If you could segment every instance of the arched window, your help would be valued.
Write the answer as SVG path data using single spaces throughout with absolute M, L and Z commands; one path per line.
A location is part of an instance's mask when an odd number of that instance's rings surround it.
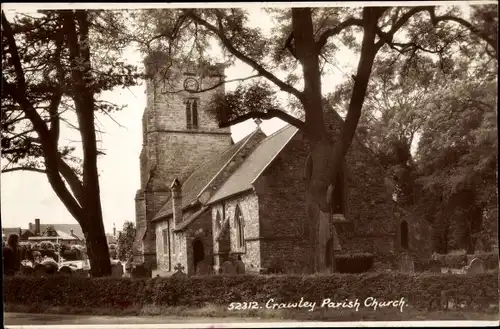
M 218 211 L 217 211 L 215 223 L 215 228 L 216 232 L 214 233 L 218 234 L 220 232 L 222 223 L 221 216 L 220 212 Z
M 188 99 L 185 101 L 186 109 L 186 125 L 187 129 L 196 129 L 198 126 L 198 99 Z
M 244 247 L 245 243 L 244 236 L 244 222 L 242 214 L 240 209 L 239 206 L 236 206 L 235 215 L 235 223 L 237 247 L 240 248 Z
M 404 219 L 401 223 L 400 231 L 401 247 L 404 249 L 408 249 L 408 224 Z

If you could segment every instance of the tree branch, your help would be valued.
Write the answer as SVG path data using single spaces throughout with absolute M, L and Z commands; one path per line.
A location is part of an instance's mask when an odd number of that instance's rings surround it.
M 439 22 L 450 21 L 455 22 L 465 27 L 474 34 L 478 36 L 489 44 L 494 50 L 497 55 L 498 52 L 498 47 L 497 40 L 492 39 L 488 34 L 473 25 L 469 22 L 459 17 L 454 16 L 450 15 L 436 16 L 435 9 L 434 5 L 431 7 L 426 7 L 430 15 L 432 24 L 436 26 Z
M 340 33 L 341 32 L 345 29 L 352 26 L 358 26 L 362 27 L 364 22 L 360 19 L 352 18 L 352 17 L 342 22 L 333 28 L 327 30 L 321 34 L 321 35 L 316 43 L 317 47 L 317 52 L 319 53 L 326 43 L 328 39 L 329 38 Z
M 256 74 L 243 78 L 238 78 L 227 80 L 222 81 L 208 88 L 203 89 L 196 91 L 188 91 L 193 94 L 197 94 L 209 91 L 216 89 L 221 86 L 228 83 L 240 81 L 244 81 L 262 76 L 260 74 Z M 186 91 L 185 89 L 181 89 L 179 90 L 167 92 L 169 91 L 163 93 L 167 94 L 165 93 L 173 94 Z
M 379 36 L 380 40 L 375 44 L 379 49 L 383 44 L 386 43 L 391 47 L 395 33 L 406 24 L 409 19 L 413 16 L 419 12 L 425 11 L 429 10 L 429 7 L 414 7 L 408 11 L 398 20 L 392 26 L 389 32 L 385 33 L 376 26 L 377 32 L 378 37 Z
M 13 98 L 22 108 L 26 116 L 32 123 L 42 143 L 47 177 L 56 194 L 60 199 L 72 215 L 77 219 L 81 218 L 82 210 L 66 188 L 62 179 L 59 173 L 57 160 L 58 156 L 57 146 L 53 142 L 51 134 L 44 121 L 28 100 L 26 96 L 26 84 L 20 58 L 12 29 L 4 14 L 2 10 L 2 22 L 3 32 L 8 41 L 9 51 L 12 57 L 12 64 L 15 69 L 17 77 L 17 87 L 7 81 L 2 73 L 2 84 L 3 90 Z
M 60 156 L 58 160 L 59 166 L 59 170 L 61 174 L 64 178 L 68 184 L 75 197 L 82 206 L 83 204 L 84 196 L 84 192 L 82 184 L 78 177 L 70 166 L 69 166 Z
M 303 93 L 291 86 L 287 84 L 268 71 L 254 60 L 241 52 L 237 49 L 225 35 L 221 29 L 216 27 L 207 21 L 203 19 L 194 13 L 193 10 L 187 10 L 186 12 L 188 16 L 192 18 L 196 22 L 204 27 L 217 36 L 226 48 L 229 51 L 237 58 L 253 68 L 255 70 L 261 75 L 273 83 L 280 88 L 280 90 L 287 92 L 293 95 L 299 99 L 300 101 L 303 97 Z M 218 21 L 219 25 L 223 24 L 219 18 Z
M 2 167 L 1 173 L 5 173 L 19 171 L 29 171 L 34 172 L 47 174 L 47 171 L 43 169 L 28 167 L 13 167 L 15 168 L 11 168 L 3 169 Z
M 270 110 L 266 112 L 251 112 L 241 115 L 234 119 L 220 124 L 220 127 L 223 128 L 231 126 L 235 124 L 243 122 L 249 119 L 256 119 L 256 118 L 264 120 L 275 118 L 278 118 L 294 126 L 300 130 L 305 131 L 305 126 L 304 122 L 282 111 L 278 110 Z

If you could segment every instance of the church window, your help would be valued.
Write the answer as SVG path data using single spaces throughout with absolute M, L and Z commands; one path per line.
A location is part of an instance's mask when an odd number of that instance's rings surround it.
M 336 217 L 341 217 L 345 220 L 346 212 L 346 195 L 345 172 L 345 165 L 343 165 L 341 169 L 338 173 L 335 181 L 335 185 L 332 196 L 332 200 L 331 204 L 332 210 L 332 214 Z
M 221 216 L 219 211 L 217 211 L 215 226 L 216 230 L 216 233 L 220 232 L 222 223 Z
M 187 129 L 197 129 L 198 127 L 198 106 L 199 100 L 197 99 L 188 99 L 185 101 L 186 109 L 186 125 Z
M 401 223 L 400 237 L 401 241 L 401 247 L 404 249 L 408 249 L 408 225 L 407 221 L 403 220 Z
M 235 215 L 235 226 L 236 232 L 237 238 L 236 236 L 237 247 L 240 248 L 244 247 L 245 243 L 244 238 L 244 222 L 242 214 L 240 209 L 239 206 L 236 206 Z
M 169 231 L 168 229 L 164 229 L 162 232 L 163 236 L 163 246 L 164 254 L 169 254 L 169 248 L 170 250 L 169 241 Z

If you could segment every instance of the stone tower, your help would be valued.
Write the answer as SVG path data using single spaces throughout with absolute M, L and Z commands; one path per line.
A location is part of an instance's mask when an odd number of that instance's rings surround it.
M 173 65 L 163 53 L 157 53 L 146 58 L 145 63 L 149 78 L 146 83 L 147 104 L 142 118 L 143 130 L 143 145 L 140 157 L 141 186 L 136 195 L 136 222 L 137 234 L 134 249 L 134 261 L 154 268 L 156 264 L 156 239 L 154 226 L 151 221 L 170 196 L 170 185 L 175 178 L 183 182 L 195 168 L 228 148 L 231 144 L 230 128 L 219 128 L 216 119 L 204 110 L 215 92 L 224 92 L 224 85 L 206 92 L 198 91 L 213 87 L 224 79 L 223 69 L 212 67 L 202 70 L 199 66 Z

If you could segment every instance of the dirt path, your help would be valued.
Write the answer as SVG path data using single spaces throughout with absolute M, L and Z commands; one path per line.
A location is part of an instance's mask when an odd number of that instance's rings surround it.
M 280 322 L 283 320 L 263 320 L 256 318 L 220 317 L 221 318 L 207 317 L 189 317 L 167 316 L 102 316 L 80 315 L 53 314 L 18 313 L 6 312 L 4 315 L 4 323 L 6 327 L 11 326 L 38 325 L 101 325 L 109 325 L 113 324 L 124 325 L 128 324 L 135 325 L 140 324 L 144 325 L 151 324 L 160 324 L 164 325 L 173 324 L 199 324 L 206 328 L 208 324 L 229 323 L 239 323 L 244 324 L 250 322 Z

